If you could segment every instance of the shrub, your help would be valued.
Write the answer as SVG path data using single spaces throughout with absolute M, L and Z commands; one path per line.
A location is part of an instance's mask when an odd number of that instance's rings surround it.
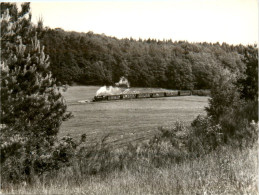
M 216 76 L 211 90 L 211 98 L 209 101 L 209 105 L 206 109 L 208 117 L 210 121 L 209 127 L 220 126 L 224 144 L 228 144 L 237 146 L 241 147 L 251 145 L 257 140 L 257 132 L 255 132 L 254 128 L 251 128 L 251 122 L 254 120 L 256 123 L 258 120 L 258 105 L 257 94 L 252 86 L 257 86 L 251 84 L 250 79 L 246 83 L 244 78 L 249 77 L 248 73 L 251 73 L 251 71 L 246 71 L 244 75 L 233 73 L 226 69 L 223 69 L 220 74 Z M 249 90 L 249 94 L 245 95 L 244 89 Z M 252 77 L 254 81 L 257 79 L 254 73 Z M 200 124 L 198 123 L 194 126 L 198 127 Z M 203 129 L 206 127 L 199 127 Z
M 198 157 L 205 154 L 209 153 L 217 148 L 225 145 L 229 145 L 234 147 L 238 147 L 241 149 L 248 147 L 253 147 L 256 142 L 257 142 L 258 138 L 258 124 L 254 121 L 250 122 L 246 119 L 242 119 L 238 117 L 236 118 L 230 115 L 231 114 L 226 114 L 224 119 L 220 120 L 220 123 L 215 123 L 212 117 L 204 116 L 206 117 L 199 116 L 193 121 L 188 137 L 188 141 L 187 143 L 189 154 L 194 157 Z
M 192 156 L 199 156 L 207 153 L 215 149 L 219 146 L 223 144 L 223 136 L 222 129 L 220 125 L 214 125 L 211 117 L 203 116 L 199 116 L 192 122 L 190 131 L 188 135 L 188 150 Z
M 1 174 L 2 182 L 3 186 L 8 183 L 19 183 L 23 181 L 32 182 L 33 178 L 42 175 L 47 172 L 59 169 L 63 167 L 70 166 L 73 161 L 76 154 L 76 147 L 80 144 L 76 142 L 70 137 L 68 136 L 63 137 L 61 140 L 55 140 L 54 145 L 50 145 L 49 141 L 45 139 L 41 139 L 40 142 L 41 142 L 40 147 L 35 147 L 29 144 L 28 140 L 25 140 L 17 135 L 12 137 L 1 144 L 1 158 L 1 170 Z
M 141 158 L 148 158 L 151 164 L 155 166 L 161 166 L 172 163 L 178 163 L 185 159 L 187 156 L 186 144 L 188 128 L 184 125 L 184 123 L 180 121 L 176 121 L 174 125 L 172 127 L 166 128 L 162 128 L 164 127 L 159 128 L 159 133 L 154 136 L 155 137 L 151 138 L 147 144 L 143 144 L 138 150 L 141 151 L 138 153 Z
M 256 124 L 257 120 L 257 111 L 258 109 L 257 102 L 251 101 L 247 101 L 249 102 L 244 102 L 238 107 L 232 109 L 228 109 L 220 118 L 220 123 L 222 127 L 223 130 L 224 128 L 224 137 L 225 143 L 241 147 L 251 146 L 257 141 L 258 137 L 258 129 L 253 127 L 255 126 L 252 124 Z

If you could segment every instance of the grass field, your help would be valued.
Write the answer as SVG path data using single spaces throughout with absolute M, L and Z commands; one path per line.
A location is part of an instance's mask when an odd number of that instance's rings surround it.
M 135 146 L 129 145 L 134 141 L 138 141 L 150 138 L 157 130 L 159 126 L 171 128 L 176 120 L 182 120 L 188 124 L 199 114 L 205 114 L 204 108 L 208 103 L 208 98 L 192 96 L 136 100 L 79 103 L 78 101 L 92 98 L 99 87 L 91 87 L 75 86 L 69 88 L 65 95 L 68 105 L 68 109 L 74 114 L 73 118 L 62 125 L 60 136 L 70 133 L 73 137 L 77 137 L 84 133 L 88 135 L 88 140 L 99 140 L 106 134 L 110 132 L 109 145 L 99 145 L 93 148 L 89 147 L 79 150 L 71 160 L 70 166 L 65 166 L 42 175 L 34 177 L 32 183 L 25 182 L 15 185 L 7 183 L 2 193 L 7 194 L 103 194 L 111 195 L 132 194 L 140 195 L 147 194 L 222 194 L 258 194 L 258 148 L 256 144 L 252 147 L 242 149 L 228 145 L 223 145 L 203 155 L 197 156 L 187 155 L 188 150 L 184 147 L 177 147 L 177 134 L 171 134 L 175 137 L 173 144 L 169 134 L 162 142 L 143 144 L 139 144 Z M 124 147 L 109 147 L 118 145 L 129 144 Z M 190 132 L 188 128 L 183 128 L 183 133 Z
M 99 140 L 105 135 L 109 134 L 107 141 L 112 145 L 118 145 L 131 142 L 144 140 L 147 139 L 156 132 L 158 127 L 162 126 L 164 127 L 171 126 L 177 120 L 183 121 L 189 123 L 199 114 L 205 114 L 204 108 L 208 103 L 208 97 L 190 96 L 144 99 L 120 100 L 114 101 L 92 102 L 84 103 L 79 103 L 80 100 L 91 100 L 94 96 L 99 87 L 95 86 L 73 86 L 68 88 L 64 95 L 68 105 L 68 109 L 75 116 L 71 119 L 63 123 L 60 132 L 60 137 L 69 134 L 73 137 L 78 137 L 82 134 L 86 134 L 88 142 L 95 142 Z
M 167 164 L 166 166 L 158 167 L 150 166 L 149 162 L 143 162 L 139 160 L 131 163 L 137 164 L 132 168 L 121 171 L 114 171 L 105 176 L 97 175 L 80 176 L 80 172 L 75 172 L 70 169 L 65 169 L 57 174 L 53 177 L 43 179 L 43 181 L 36 179 L 32 185 L 11 186 L 6 194 L 67 194 L 118 195 L 135 195 L 176 194 L 174 195 L 183 194 L 189 195 L 194 194 L 219 194 L 223 195 L 230 194 L 240 194 L 254 195 L 258 194 L 258 160 L 258 147 L 241 151 L 237 149 L 229 148 L 223 148 L 213 152 L 201 158 L 192 161 L 188 160 L 180 164 Z

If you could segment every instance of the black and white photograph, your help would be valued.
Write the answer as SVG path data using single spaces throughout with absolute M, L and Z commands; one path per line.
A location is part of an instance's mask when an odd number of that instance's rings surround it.
M 258 0 L 114 0 L 48 1 L 1 1 L 1 29 L 0 40 L 1 44 L 0 87 L 1 94 L 0 105 L 0 161 L 0 194 L 65 195 L 223 195 L 237 194 L 259 195 L 258 146 Z

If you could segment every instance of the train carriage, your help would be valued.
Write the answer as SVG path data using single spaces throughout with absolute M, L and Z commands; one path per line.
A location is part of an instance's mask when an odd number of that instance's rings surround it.
M 165 95 L 165 93 L 163 92 L 159 92 L 155 93 L 153 93 L 152 92 L 151 97 L 155 98 L 158 97 L 164 97 Z
M 165 96 L 167 97 L 178 96 L 178 91 L 167 91 L 169 92 L 165 92 Z
M 181 90 L 180 92 L 179 90 L 179 95 L 182 96 L 190 96 L 191 95 L 191 91 L 189 90 Z
M 94 101 L 101 101 L 106 99 L 106 96 L 95 96 L 94 99 Z
M 109 95 L 111 96 L 107 96 L 107 100 L 120 100 L 120 95 Z
M 138 94 L 125 94 L 121 95 L 122 97 L 122 99 L 133 99 L 137 98 L 136 95 Z
M 149 93 L 141 93 L 139 94 L 138 94 L 137 98 L 150 98 L 151 96 L 151 94 Z

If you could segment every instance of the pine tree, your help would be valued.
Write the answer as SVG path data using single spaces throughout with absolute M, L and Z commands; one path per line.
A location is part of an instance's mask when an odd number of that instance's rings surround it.
M 0 138 L 1 144 L 1 160 L 2 170 L 8 171 L 8 167 L 12 167 L 11 165 L 18 162 L 24 166 L 26 164 L 23 170 L 20 170 L 15 173 L 9 174 L 9 177 L 14 177 L 18 174 L 31 174 L 32 153 L 36 155 L 43 151 L 48 149 L 55 142 L 59 128 L 62 122 L 70 117 L 70 114 L 66 112 L 66 105 L 58 87 L 55 84 L 55 80 L 48 69 L 49 65 L 49 58 L 44 53 L 44 47 L 40 45 L 40 42 L 37 37 L 36 28 L 30 21 L 29 3 L 22 4 L 22 8 L 19 13 L 15 4 L 6 3 L 8 4 L 1 3 L 1 11 L 2 15 L 1 20 L 1 92 L 1 134 Z M 9 10 L 11 7 L 11 15 Z

